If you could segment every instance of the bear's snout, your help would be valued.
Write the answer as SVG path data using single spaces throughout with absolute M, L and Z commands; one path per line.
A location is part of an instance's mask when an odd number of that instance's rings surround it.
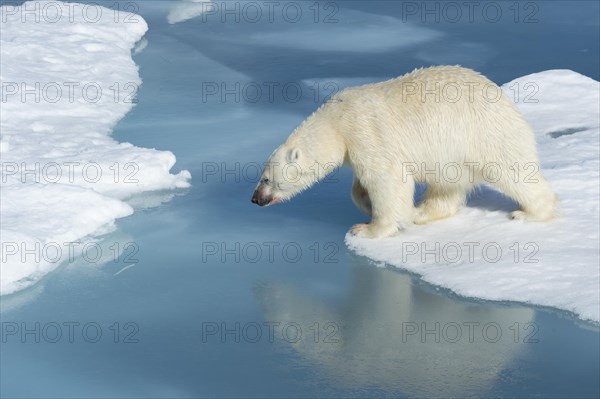
M 269 204 L 272 200 L 273 199 L 271 196 L 262 194 L 258 189 L 253 193 L 253 195 L 251 201 L 251 202 L 260 206 L 264 206 Z

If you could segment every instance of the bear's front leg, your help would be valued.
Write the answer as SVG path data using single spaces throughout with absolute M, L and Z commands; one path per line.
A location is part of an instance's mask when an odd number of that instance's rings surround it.
M 412 223 L 414 216 L 414 181 L 411 176 L 405 177 L 405 182 L 399 177 L 395 177 L 391 174 L 384 174 L 371 182 L 364 178 L 360 179 L 363 187 L 368 191 L 372 207 L 372 221 L 368 224 L 363 224 L 355 225 L 350 231 L 351 234 L 368 238 L 376 238 L 389 237 L 398 233 L 400 226 L 405 226 Z
M 361 184 L 358 178 L 354 175 L 353 180 L 351 195 L 352 200 L 358 209 L 370 216 L 372 215 L 372 208 L 371 201 L 369 195 L 367 191 Z

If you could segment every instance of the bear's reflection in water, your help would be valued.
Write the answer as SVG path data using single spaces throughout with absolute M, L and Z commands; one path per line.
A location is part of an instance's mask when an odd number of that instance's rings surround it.
M 340 304 L 332 306 L 330 300 L 317 298 L 289 285 L 272 283 L 265 283 L 256 288 L 256 294 L 264 313 L 265 320 L 286 323 L 298 323 L 301 327 L 318 325 L 320 332 L 316 340 L 312 330 L 303 329 L 304 336 L 297 342 L 286 341 L 302 358 L 340 386 L 351 389 L 374 388 L 410 396 L 426 396 L 461 397 L 485 394 L 517 355 L 527 349 L 528 341 L 535 340 L 534 310 L 522 307 L 471 303 L 459 301 L 413 286 L 409 276 L 387 269 L 355 265 L 352 270 L 353 280 L 350 291 Z

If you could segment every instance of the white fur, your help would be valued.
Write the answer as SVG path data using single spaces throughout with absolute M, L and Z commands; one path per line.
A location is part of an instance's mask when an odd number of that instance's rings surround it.
M 336 167 L 346 164 L 355 171 L 351 197 L 358 208 L 373 216 L 371 223 L 354 227 L 352 232 L 369 237 L 384 237 L 396 234 L 399 228 L 415 222 L 420 224 L 454 215 L 465 202 L 467 195 L 476 184 L 489 183 L 519 203 L 522 209 L 513 213 L 514 218 L 545 221 L 554 217 L 557 200 L 547 181 L 539 172 L 539 165 L 533 132 L 527 122 L 499 87 L 477 72 L 457 66 L 442 66 L 416 70 L 397 79 L 345 89 L 307 118 L 271 156 L 258 187 L 278 200 L 287 200 L 310 186 Z M 427 183 L 428 188 L 422 203 L 415 209 L 413 203 L 415 182 Z M 500 179 L 486 173 L 500 171 Z

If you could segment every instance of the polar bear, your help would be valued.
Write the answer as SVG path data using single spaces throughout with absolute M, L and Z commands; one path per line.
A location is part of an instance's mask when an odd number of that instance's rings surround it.
M 540 173 L 534 134 L 530 126 L 511 101 L 498 86 L 477 72 L 458 66 L 438 66 L 415 70 L 401 77 L 382 82 L 344 89 L 308 117 L 269 158 L 252 198 L 253 203 L 263 206 L 288 200 L 324 177 L 327 173 L 344 164 L 353 169 L 352 199 L 359 209 L 371 216 L 371 223 L 356 225 L 349 231 L 353 234 L 371 238 L 391 236 L 412 223 L 422 224 L 452 216 L 465 204 L 468 193 L 478 184 L 488 183 L 519 203 L 521 209 L 512 213 L 512 218 L 546 222 L 554 217 L 557 200 L 547 181 Z M 414 199 L 415 182 L 426 183 L 427 189 L 422 203 L 415 209 Z

